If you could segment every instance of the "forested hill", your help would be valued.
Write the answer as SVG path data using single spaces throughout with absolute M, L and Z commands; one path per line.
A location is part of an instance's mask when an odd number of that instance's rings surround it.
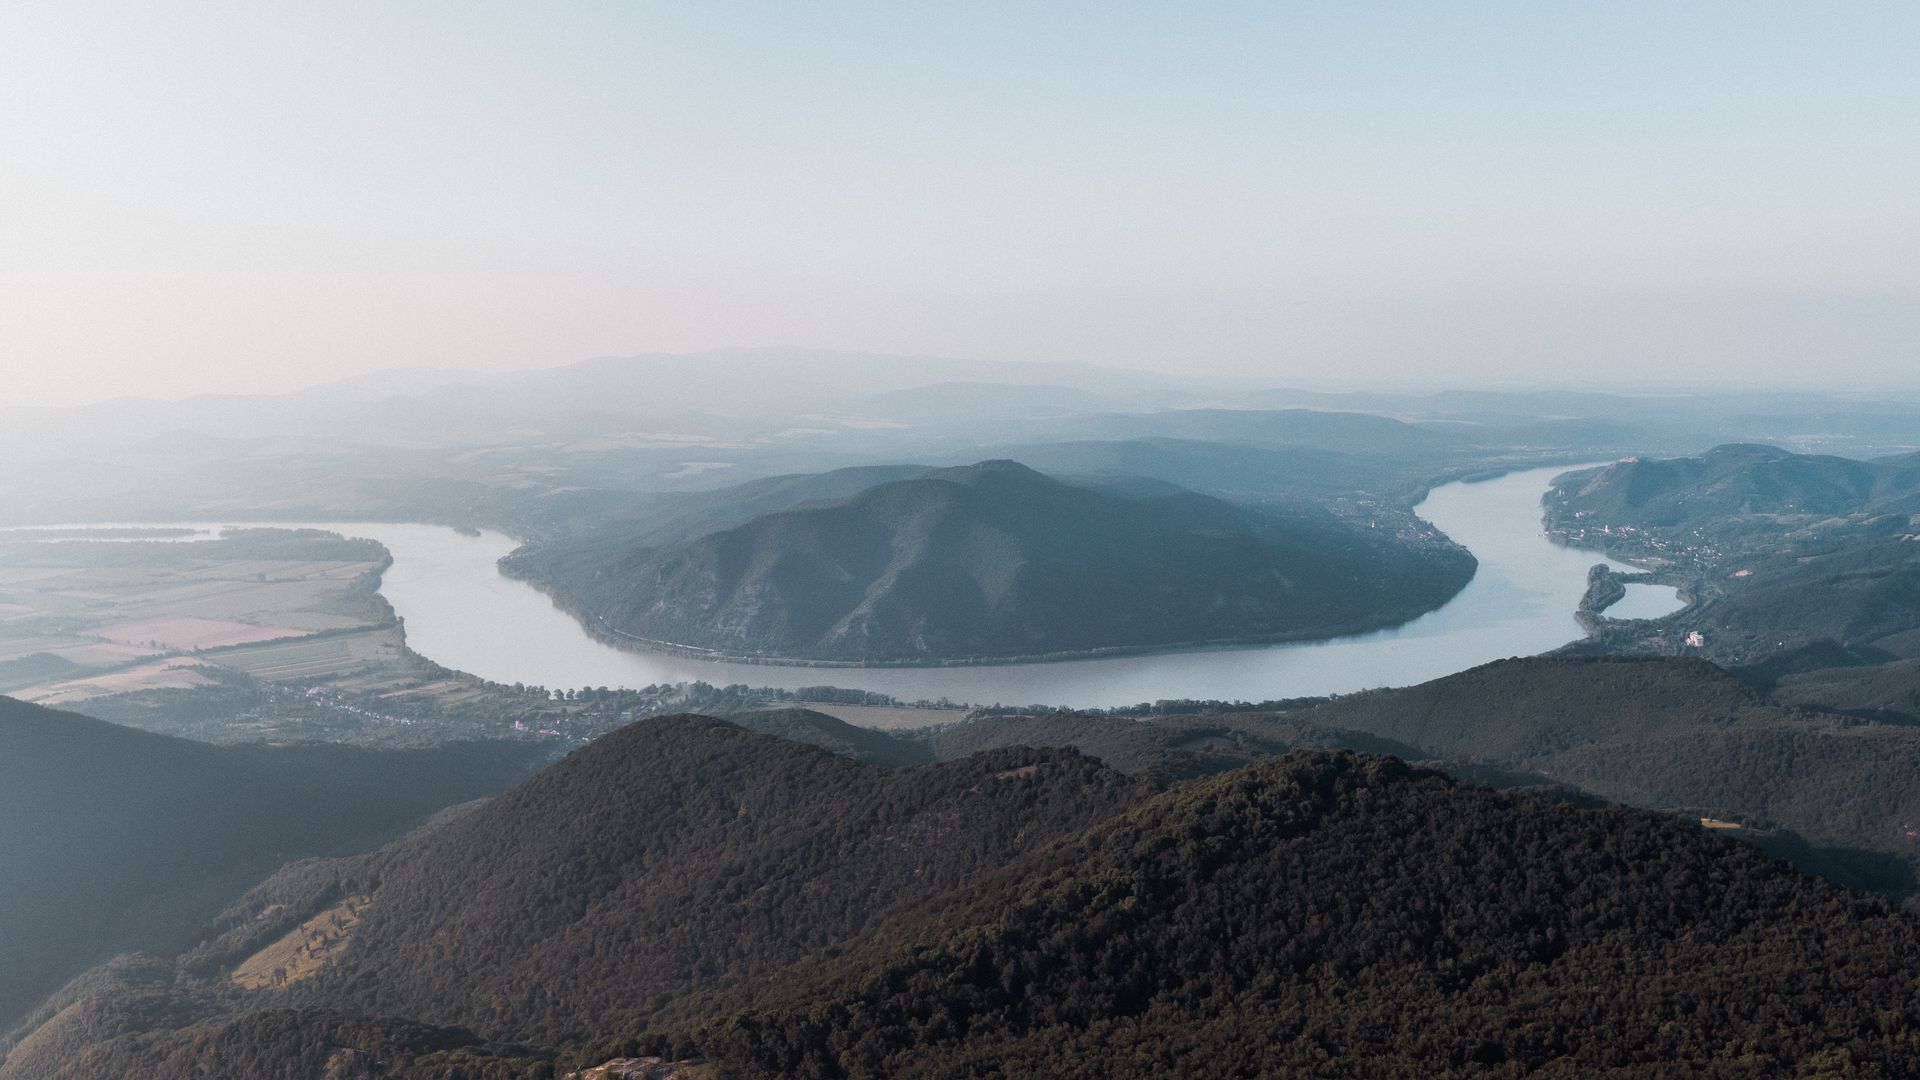
M 1003 751 L 943 765 L 886 771 L 695 717 L 643 724 L 584 750 L 487 806 L 400 845 L 405 858 L 313 865 L 264 888 L 248 902 L 323 905 L 364 889 L 361 927 L 323 971 L 282 991 L 217 991 L 234 956 L 248 951 L 250 910 L 233 912 L 228 935 L 189 954 L 175 971 L 104 971 L 3 1067 L 5 1080 L 137 1075 L 155 1080 L 210 1076 L 540 1077 L 637 1053 L 694 1061 L 713 1076 L 1517 1075 L 1530 1070 L 1889 1074 L 1920 1069 L 1920 927 L 1883 903 L 1798 874 L 1750 849 L 1663 814 L 1591 808 L 1466 786 L 1388 758 L 1345 752 L 1304 752 L 1151 794 L 1075 754 Z M 122 1024 L 87 1039 L 87 1018 L 118 1017 Z
M 702 1054 L 749 1076 L 1517 1075 L 1540 1069 L 1581 1076 L 1619 1069 L 1666 1075 L 1712 1070 L 1768 1075 L 1920 1069 L 1920 980 L 1911 967 L 1917 925 L 1876 902 L 1800 876 L 1748 849 L 1667 817 L 1616 809 L 1587 810 L 1461 785 L 1390 759 L 1344 754 L 1299 754 L 1177 789 L 931 911 L 917 912 L 828 967 L 803 970 L 741 1014 L 657 1050 Z
M 1920 657 L 1920 454 L 1866 460 L 1795 454 L 1765 446 L 1731 445 L 1692 459 L 1627 461 L 1563 478 L 1546 498 L 1548 524 L 1560 538 L 1652 568 L 1661 580 L 1685 589 L 1692 602 L 1680 615 L 1648 624 L 1602 622 L 1592 647 L 1613 652 L 1698 652 L 1723 664 L 1756 671 L 1768 685 L 1784 675 L 1807 672 L 1821 660 L 1853 666 Z
M 1145 795 L 1141 783 L 1070 751 L 1006 750 L 950 764 L 888 770 L 706 718 L 667 718 L 611 734 L 378 866 L 374 905 L 343 960 L 302 988 L 299 998 L 470 1026 L 490 1035 L 557 1040 L 588 1018 L 636 1022 L 668 999 L 711 981 L 756 978 L 811 951 L 843 942 L 888 907 L 959 885 L 1057 836 L 1077 831 Z
M 1764 445 L 1729 444 L 1694 458 L 1625 460 L 1588 473 L 1575 474 L 1560 486 L 1569 511 L 1588 523 L 1648 528 L 1733 522 L 1748 515 L 1843 515 L 1868 511 L 1920 513 L 1920 455 L 1912 454 L 1865 461 L 1826 455 L 1804 455 Z
M 444 807 L 497 792 L 526 773 L 540 751 L 525 744 L 491 743 L 412 751 L 370 751 L 337 746 L 219 747 L 156 735 L 0 697 L 0 1031 L 81 968 L 124 949 L 177 949 L 199 925 L 279 865 L 304 856 L 344 854 L 379 844 Z
M 1061 483 L 1011 461 L 993 461 L 880 484 L 849 498 L 774 513 L 679 544 L 654 549 L 603 532 L 526 551 L 507 563 L 511 571 L 531 577 L 613 639 L 689 646 L 728 654 L 844 661 L 929 661 L 1039 655 L 1226 641 L 1328 636 L 1397 624 L 1445 602 L 1471 577 L 1473 557 L 1433 532 L 1407 535 L 1355 526 L 1320 513 L 1255 513 L 1207 496 L 1178 491 L 1134 498 Z
M 1903 720 L 1881 721 L 1793 707 L 1772 699 L 1706 661 L 1644 658 L 1537 658 L 1498 662 L 1419 686 L 1349 696 L 1298 715 L 1300 721 L 1415 745 L 1434 760 L 1483 766 L 1578 789 L 1608 800 L 1738 824 L 1735 834 L 1755 838 L 1810 871 L 1902 898 L 1912 897 L 1920 880 L 1920 854 L 1906 832 L 1920 817 L 1920 777 L 1910 764 L 1920 756 L 1920 728 Z
M 915 751 L 941 760 L 1013 745 L 1074 747 L 1116 767 L 1169 781 L 1217 773 L 1297 749 L 1346 749 L 1393 755 L 1506 787 L 1552 786 L 1638 807 L 1722 822 L 1729 835 L 1749 839 L 1807 871 L 1920 908 L 1920 850 L 1908 832 L 1920 817 L 1920 774 L 1909 764 L 1920 757 L 1920 674 L 1911 663 L 1786 678 L 1779 689 L 1797 700 L 1845 700 L 1858 708 L 1855 715 L 1792 704 L 1700 659 L 1557 656 L 1500 661 L 1424 684 L 1264 707 L 1168 702 L 1141 710 L 1099 714 L 985 715 L 929 732 L 895 736 L 895 746 L 852 746 L 831 732 L 790 722 L 786 731 L 878 761 Z
M 257 991 L 237 1003 L 395 1015 L 553 1047 L 586 1032 L 610 1035 L 638 1032 L 662 1009 L 699 990 L 756 983 L 819 951 L 843 949 L 882 916 L 967 884 L 1058 838 L 1073 835 L 1150 795 L 1149 786 L 1070 750 L 1003 749 L 956 762 L 908 768 L 882 768 L 701 716 L 645 720 L 604 737 L 467 814 L 371 855 L 295 865 L 263 883 L 216 924 L 207 940 L 162 975 L 137 966 L 100 973 L 51 1004 L 0 1073 L 7 1080 L 45 1076 L 87 1044 L 125 1029 L 126 1022 L 92 1023 L 130 1010 L 168 1025 L 226 1014 L 230 975 L 285 935 L 359 896 L 358 921 L 344 949 L 279 992 Z M 229 1064 L 227 1075 L 278 1075 Z

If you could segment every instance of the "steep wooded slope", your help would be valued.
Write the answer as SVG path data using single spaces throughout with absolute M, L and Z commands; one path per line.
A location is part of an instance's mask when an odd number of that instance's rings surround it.
M 1920 1065 L 1920 980 L 1910 964 L 1920 927 L 1883 903 L 1792 872 L 1747 847 L 1660 814 L 1588 808 L 1471 787 L 1387 758 L 1307 752 L 1179 787 L 988 874 L 955 882 L 879 919 L 856 939 L 753 979 L 723 980 L 672 1010 L 658 1033 L 587 1040 L 566 1051 L 486 1045 L 459 1031 L 347 1016 L 329 1007 L 271 1011 L 95 1045 L 45 1075 L 67 1078 L 130 1072 L 160 1080 L 242 1068 L 264 1078 L 308 1076 L 315 1064 L 360 1063 L 371 1077 L 547 1077 L 561 1068 L 644 1051 L 701 1060 L 719 1076 L 1108 1076 L 1333 1074 L 1403 1076 L 1712 1072 L 1900 1075 Z M 449 957 L 440 979 L 485 977 Z
M 523 552 L 505 566 L 536 580 L 601 630 L 620 638 L 746 655 L 851 661 L 934 661 L 1153 647 L 1214 641 L 1320 637 L 1396 624 L 1445 602 L 1471 577 L 1473 557 L 1434 535 L 1414 540 L 1312 514 L 1267 515 L 1187 492 L 1131 498 L 1061 483 L 1012 462 L 997 461 L 879 485 L 847 499 L 773 514 L 684 543 L 651 549 L 602 535 Z
M 418 751 L 369 751 L 336 746 L 218 747 L 143 732 L 0 697 L 0 1030 L 84 966 L 126 949 L 177 949 L 198 926 L 282 863 L 305 856 L 342 854 L 375 846 L 445 806 L 497 792 L 525 773 L 540 751 L 525 744 L 479 744 Z
M 1900 1075 L 1920 1066 L 1920 926 L 1885 903 L 1794 872 L 1750 848 L 1666 815 L 1494 792 L 1371 754 L 1302 752 L 1150 795 L 1079 756 L 1002 750 L 962 762 L 892 771 L 865 766 L 697 717 L 639 724 L 571 757 L 503 797 L 396 846 L 404 858 L 352 860 L 374 898 L 364 930 L 333 968 L 291 990 L 188 1001 L 197 965 L 220 963 L 217 947 L 89 998 L 76 988 L 70 1012 L 123 1018 L 104 1038 L 0 1068 L 6 1080 L 75 1080 L 99 1075 L 308 1077 L 319 1066 L 375 1078 L 532 1077 L 641 1052 L 702 1061 L 716 1076 L 1132 1076 L 1326 1073 L 1401 1076 L 1657 1074 L 1686 1071 Z M 342 866 L 316 862 L 249 899 L 284 901 Z
M 580 1026 L 638 1022 L 674 997 L 711 982 L 752 978 L 856 934 L 876 912 L 962 882 L 1056 836 L 1083 828 L 1144 795 L 1141 784 L 1070 751 L 1009 750 L 948 764 L 888 770 L 702 717 L 645 721 L 605 737 L 473 812 L 362 866 L 371 907 L 344 957 L 293 993 L 298 1000 L 391 1013 L 516 1038 L 559 1039 Z
M 1303 753 L 1183 787 L 883 933 L 824 972 L 803 973 L 788 987 L 691 1041 L 702 1053 L 750 1076 L 1444 1075 L 1702 1070 L 1909 1069 L 1920 1063 L 1920 981 L 1907 958 L 1920 940 L 1912 920 L 1672 818 L 1618 809 L 1589 810 L 1464 786 L 1387 758 Z

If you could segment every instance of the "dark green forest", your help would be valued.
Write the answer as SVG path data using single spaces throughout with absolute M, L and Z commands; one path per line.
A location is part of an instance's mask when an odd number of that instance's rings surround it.
M 300 862 L 258 887 L 175 961 L 126 959 L 63 990 L 3 1068 L 6 1080 L 128 1075 L 306 1077 L 328 1069 L 381 1077 L 549 1077 L 621 1056 L 656 1055 L 724 1076 L 1520 1075 L 1526 1073 L 1902 1075 L 1920 1067 L 1920 978 L 1911 965 L 1920 925 L 1888 903 L 1797 872 L 1752 847 L 1667 814 L 1586 804 L 1551 794 L 1494 791 L 1371 753 L 1308 750 L 1160 788 L 1069 750 L 991 749 L 952 762 L 887 769 L 700 717 L 645 721 L 581 750 L 498 798 L 364 857 Z M 352 892 L 373 897 L 361 930 L 331 967 L 282 991 L 241 991 L 223 981 L 231 966 L 286 925 Z
M 1714 1068 L 1763 1074 L 1813 1070 L 1902 1072 L 1920 1066 L 1913 923 L 1885 905 L 1797 875 L 1747 848 L 1663 816 L 1617 809 L 1593 810 L 1468 787 L 1388 759 L 1348 754 L 1304 754 L 1234 772 L 1162 796 L 936 910 L 886 929 L 861 950 L 801 979 L 782 1005 L 763 1002 L 695 1035 L 693 1048 L 750 1076 L 1019 1076 L 1355 1074 L 1421 1076 L 1634 1070 L 1650 1075 Z

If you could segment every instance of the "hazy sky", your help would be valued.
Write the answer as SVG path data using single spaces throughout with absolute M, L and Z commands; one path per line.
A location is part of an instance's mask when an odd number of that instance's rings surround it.
M 1909 3 L 1043 4 L 561 4 L 20 2 L 0 12 L 0 404 L 286 387 L 387 366 L 529 367 L 606 354 L 776 344 L 1267 374 L 1277 382 L 1579 380 L 1920 381 L 1920 7 Z

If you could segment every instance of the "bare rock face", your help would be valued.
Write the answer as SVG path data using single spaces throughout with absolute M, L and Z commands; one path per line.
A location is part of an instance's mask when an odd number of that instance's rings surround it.
M 669 1061 L 659 1057 L 617 1058 L 596 1067 L 567 1074 L 564 1080 L 711 1080 L 714 1074 L 710 1066 L 697 1060 Z
M 326 1063 L 323 1080 L 374 1080 L 379 1075 L 373 1057 L 364 1051 L 343 1047 L 335 1050 Z

